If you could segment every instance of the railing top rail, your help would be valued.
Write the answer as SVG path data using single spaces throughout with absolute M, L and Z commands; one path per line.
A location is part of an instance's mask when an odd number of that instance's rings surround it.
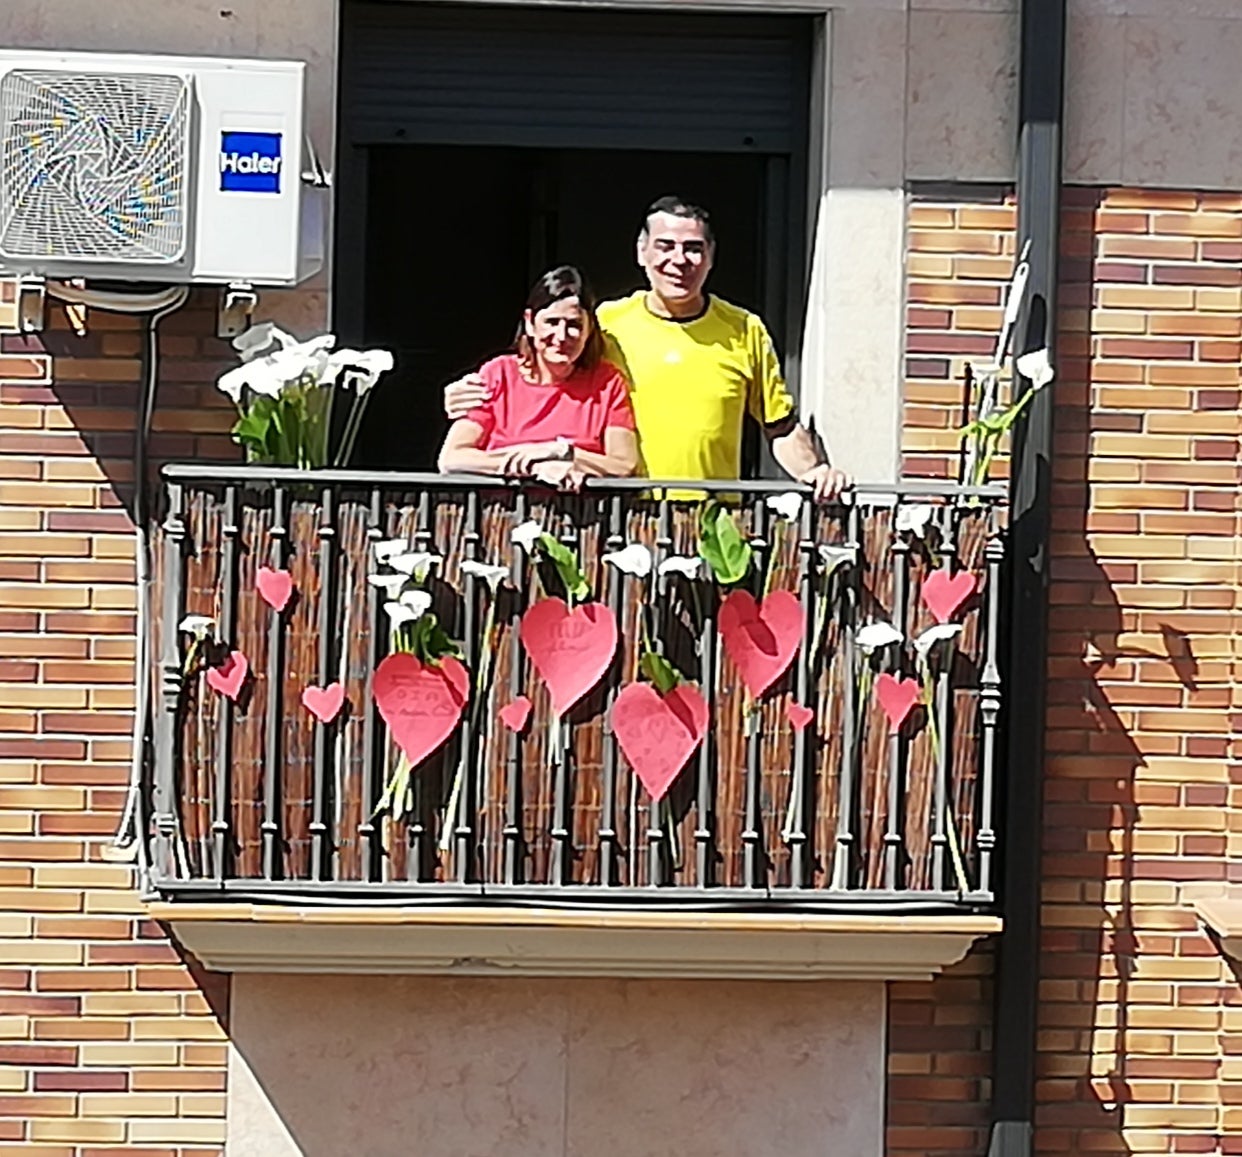
M 304 485 L 350 485 L 391 489 L 498 490 L 540 487 L 532 481 L 482 475 L 350 469 L 304 469 L 268 465 L 177 463 L 165 465 L 160 474 L 170 482 L 197 482 Z M 685 492 L 761 494 L 812 493 L 808 486 L 788 480 L 755 479 L 739 480 L 668 480 L 632 477 L 628 478 L 587 478 L 586 488 L 594 491 L 635 493 L 654 489 Z M 888 483 L 854 482 L 842 496 L 842 502 L 929 498 L 963 498 L 1002 501 L 1007 497 L 1007 487 L 1000 482 L 974 486 L 948 481 L 929 479 L 911 479 Z

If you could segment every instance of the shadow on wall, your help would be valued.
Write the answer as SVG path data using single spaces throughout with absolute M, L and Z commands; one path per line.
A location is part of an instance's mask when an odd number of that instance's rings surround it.
M 403 1157 L 415 1151 L 422 1157 L 720 1157 L 857 1155 L 882 1153 L 884 984 L 880 983 L 678 981 L 239 975 L 234 981 L 228 1153 L 232 1157 Z

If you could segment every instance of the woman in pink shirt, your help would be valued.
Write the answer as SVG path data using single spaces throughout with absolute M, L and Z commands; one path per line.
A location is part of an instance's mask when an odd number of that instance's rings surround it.
M 479 376 L 488 390 L 488 401 L 451 425 L 439 456 L 440 471 L 532 476 L 548 484 L 576 490 L 586 476 L 623 476 L 633 474 L 639 464 L 634 418 L 624 375 L 602 356 L 604 343 L 594 314 L 594 302 L 582 275 L 572 266 L 561 266 L 544 275 L 531 290 L 515 340 L 514 352 L 493 359 L 480 367 Z

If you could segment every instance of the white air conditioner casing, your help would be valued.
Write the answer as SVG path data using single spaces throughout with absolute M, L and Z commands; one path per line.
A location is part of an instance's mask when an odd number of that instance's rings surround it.
M 135 282 L 293 285 L 314 273 L 323 263 L 327 192 L 323 182 L 303 179 L 314 158 L 305 154 L 304 107 L 305 65 L 300 62 L 69 52 L 0 50 L 0 271 L 61 279 L 81 277 Z

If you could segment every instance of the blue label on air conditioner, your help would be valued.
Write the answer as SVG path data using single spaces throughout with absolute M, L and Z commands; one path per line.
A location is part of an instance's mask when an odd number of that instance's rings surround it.
M 261 193 L 279 193 L 282 162 L 281 151 L 282 133 L 224 131 L 221 135 L 221 149 L 219 162 L 221 191 L 243 191 Z

